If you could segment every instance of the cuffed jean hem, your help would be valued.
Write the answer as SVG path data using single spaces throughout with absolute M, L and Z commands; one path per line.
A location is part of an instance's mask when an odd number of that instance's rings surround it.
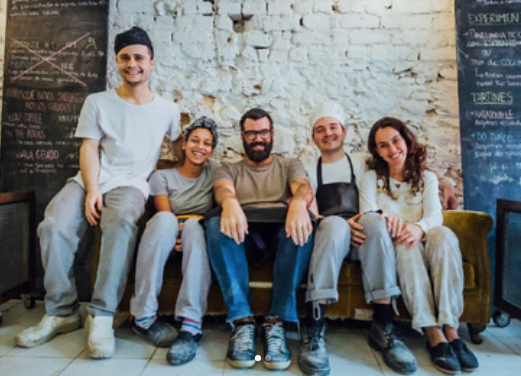
M 252 318 L 254 317 L 253 313 L 249 313 L 251 314 L 241 315 L 239 315 L 231 318 L 227 317 L 226 319 L 226 323 L 230 324 L 232 327 L 233 328 L 234 328 L 234 324 L 233 323 L 237 320 L 247 318 Z
M 375 300 L 387 298 L 392 298 L 397 297 L 401 295 L 401 291 L 399 287 L 396 286 L 396 287 L 378 290 L 367 292 L 365 294 L 366 304 L 370 304 Z
M 320 289 L 322 290 L 317 290 L 307 291 L 306 294 L 305 301 L 308 302 L 322 300 L 327 300 L 327 304 L 333 303 L 337 302 L 339 297 L 338 292 L 336 289 Z
M 270 311 L 265 317 L 277 317 L 281 318 L 286 322 L 299 323 L 299 318 L 296 316 L 287 316 L 278 313 L 274 313 Z
M 201 314 L 201 313 L 189 308 L 184 308 L 180 310 L 175 312 L 175 318 L 178 320 L 186 318 L 190 319 L 195 321 L 202 322 L 202 321 L 204 314 Z

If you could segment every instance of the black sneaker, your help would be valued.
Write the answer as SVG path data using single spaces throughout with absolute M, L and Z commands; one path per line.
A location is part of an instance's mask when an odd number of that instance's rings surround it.
M 201 341 L 202 335 L 200 334 L 194 335 L 186 331 L 180 331 L 172 346 L 167 354 L 167 360 L 170 365 L 181 365 L 189 362 L 194 359 L 198 347 Z
M 132 322 L 132 329 L 134 332 L 154 345 L 158 347 L 167 347 L 171 346 L 175 339 L 177 334 L 176 330 L 169 324 L 165 321 L 158 317 L 157 317 L 153 324 L 147 329 L 145 329 L 137 325 L 133 319 Z
M 232 335 L 229 342 L 229 347 L 227 353 L 227 361 L 235 368 L 251 368 L 255 363 L 255 324 L 252 322 L 237 324 L 232 332 Z
M 458 359 L 451 347 L 447 342 L 441 342 L 437 345 L 432 347 L 427 340 L 426 345 L 427 349 L 430 355 L 431 360 L 436 368 L 442 372 L 449 374 L 457 374 L 461 372 L 461 367 Z
M 261 326 L 264 351 L 264 356 L 263 363 L 266 368 L 273 370 L 280 370 L 287 369 L 291 363 L 291 354 L 287 346 L 283 322 L 266 322 Z
M 459 361 L 462 370 L 467 372 L 471 372 L 478 368 L 479 364 L 478 360 L 474 354 L 467 346 L 462 339 L 458 338 L 449 343 L 453 351 L 457 357 Z
M 324 376 L 329 375 L 330 371 L 329 359 L 326 348 L 324 336 L 326 326 L 324 321 L 323 321 L 315 326 L 306 326 L 302 323 L 301 327 L 300 350 L 299 348 L 298 363 L 300 368 L 305 375 Z
M 377 320 L 373 319 L 369 333 L 369 345 L 375 350 L 381 352 L 385 364 L 397 373 L 406 374 L 410 374 L 416 371 L 417 367 L 417 363 L 413 354 L 403 342 L 396 336 L 394 326 L 392 323 L 385 324 Z

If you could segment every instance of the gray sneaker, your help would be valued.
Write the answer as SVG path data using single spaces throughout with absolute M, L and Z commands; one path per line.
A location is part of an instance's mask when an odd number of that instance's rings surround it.
M 324 336 L 326 326 L 324 321 L 323 323 L 316 326 L 305 326 L 303 323 L 301 327 L 300 350 L 299 348 L 298 363 L 300 368 L 304 374 L 315 376 L 325 376 L 330 374 L 330 367 L 329 360 L 326 348 Z
M 173 343 L 175 339 L 177 334 L 177 330 L 161 318 L 157 317 L 153 324 L 147 329 L 141 327 L 136 324 L 133 319 L 131 326 L 133 331 L 137 334 L 151 343 L 155 346 L 160 347 L 170 347 Z
M 262 339 L 264 347 L 264 356 L 263 363 L 266 368 L 273 370 L 280 370 L 287 369 L 291 363 L 291 354 L 287 346 L 284 326 L 282 322 L 266 322 L 261 326 L 262 334 Z
M 381 352 L 385 364 L 397 373 L 406 374 L 410 374 L 416 371 L 417 367 L 417 363 L 415 357 L 405 344 L 396 336 L 394 326 L 392 323 L 384 324 L 377 320 L 373 320 L 369 332 L 369 345 L 375 350 Z
M 244 324 L 236 325 L 232 333 L 229 343 L 229 347 L 227 353 L 227 361 L 235 368 L 251 368 L 255 363 L 255 323 L 246 323 Z
M 197 350 L 201 342 L 202 334 L 198 334 L 194 335 L 186 331 L 180 331 L 179 334 L 172 345 L 167 354 L 167 360 L 170 365 L 181 365 L 189 362 L 195 358 Z

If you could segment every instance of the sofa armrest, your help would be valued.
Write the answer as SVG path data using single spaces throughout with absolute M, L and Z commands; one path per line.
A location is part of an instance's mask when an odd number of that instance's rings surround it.
M 489 290 L 491 282 L 491 275 L 488 252 L 488 234 L 492 227 L 493 221 L 489 214 L 483 212 L 471 211 L 456 210 L 452 211 L 443 211 L 444 226 L 448 227 L 455 233 L 458 238 L 462 255 L 464 261 L 472 264 L 476 274 L 476 286 L 481 289 Z

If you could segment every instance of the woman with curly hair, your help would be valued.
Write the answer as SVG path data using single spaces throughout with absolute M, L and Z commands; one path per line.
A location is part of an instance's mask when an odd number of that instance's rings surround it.
M 459 318 L 463 311 L 463 278 L 462 258 L 457 237 L 451 230 L 443 226 L 442 209 L 438 194 L 438 181 L 435 174 L 426 168 L 427 151 L 425 146 L 417 142 L 416 137 L 402 121 L 388 116 L 377 121 L 371 129 L 368 142 L 368 147 L 372 157 L 369 163 L 370 170 L 362 177 L 360 185 L 360 212 L 380 211 L 387 222 L 387 227 L 395 249 L 398 276 L 405 304 L 411 315 L 413 329 L 424 332 L 427 338 L 427 349 L 436 368 L 447 373 L 457 373 L 462 370 L 471 371 L 477 368 L 478 362 L 473 353 L 458 336 Z

